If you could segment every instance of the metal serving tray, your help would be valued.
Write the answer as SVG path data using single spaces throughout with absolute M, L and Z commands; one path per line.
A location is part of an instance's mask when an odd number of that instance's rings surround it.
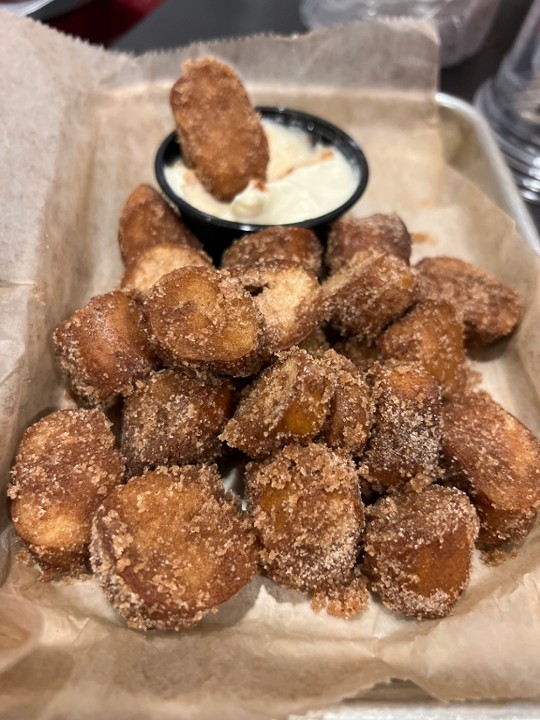
M 486 121 L 475 108 L 465 101 L 440 92 L 436 97 L 439 110 L 444 152 L 448 163 L 479 187 L 489 198 L 512 218 L 524 240 L 540 254 L 540 239 L 536 227 L 518 190 L 512 176 Z M 344 701 L 339 705 L 324 711 L 311 713 L 301 719 L 316 718 L 323 720 L 474 720 L 540 720 L 540 702 L 536 700 L 485 701 L 441 703 L 436 700 L 412 683 L 401 681 L 378 685 L 354 699 Z M 292 716 L 290 720 L 300 720 L 300 716 Z

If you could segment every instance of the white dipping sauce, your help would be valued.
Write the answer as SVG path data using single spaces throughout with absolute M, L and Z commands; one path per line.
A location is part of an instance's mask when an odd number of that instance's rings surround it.
M 270 160 L 267 170 L 267 182 L 253 181 L 230 202 L 222 202 L 213 197 L 202 185 L 193 171 L 180 160 L 173 165 L 165 167 L 165 177 L 173 191 L 191 205 L 203 212 L 225 220 L 268 225 L 293 223 L 320 216 L 332 211 L 348 200 L 356 189 L 359 180 L 358 171 L 337 148 L 320 143 L 313 145 L 308 134 L 297 128 L 284 126 L 271 121 L 263 120 L 263 126 L 268 139 Z

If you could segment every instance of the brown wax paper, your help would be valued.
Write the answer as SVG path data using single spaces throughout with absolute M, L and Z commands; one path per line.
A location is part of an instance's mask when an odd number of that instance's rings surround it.
M 536 433 L 540 432 L 539 260 L 517 234 L 513 222 L 443 160 L 436 108 L 437 43 L 430 25 L 412 21 L 360 23 L 289 38 L 259 37 L 197 45 L 174 52 L 137 58 L 111 53 L 71 40 L 32 22 L 0 12 L 0 140 L 3 150 L 0 171 L 0 477 L 4 486 L 17 443 L 29 423 L 63 402 L 63 384 L 53 362 L 50 338 L 53 327 L 94 294 L 113 288 L 122 274 L 116 238 L 118 213 L 129 192 L 140 182 L 153 182 L 153 160 L 158 144 L 173 126 L 167 94 L 183 59 L 209 53 L 237 67 L 256 102 L 287 105 L 319 114 L 349 131 L 365 149 L 371 172 L 368 190 L 352 211 L 357 215 L 396 210 L 419 239 L 414 257 L 449 253 L 478 264 L 518 289 L 527 308 L 520 330 L 510 341 L 481 353 L 475 361 L 487 390 Z M 116 615 L 92 580 L 42 583 L 36 568 L 15 562 L 16 542 L 2 502 L 0 621 L 0 718 L 60 719 L 227 718 L 278 718 L 319 708 L 392 678 L 409 679 L 438 699 L 518 698 L 535 696 L 540 690 L 540 527 L 534 530 L 517 555 L 498 567 L 487 567 L 476 557 L 471 583 L 448 619 L 418 622 L 387 611 L 373 597 L 365 614 L 349 622 L 314 613 L 303 595 L 284 591 L 260 576 L 194 630 L 178 633 L 130 631 Z

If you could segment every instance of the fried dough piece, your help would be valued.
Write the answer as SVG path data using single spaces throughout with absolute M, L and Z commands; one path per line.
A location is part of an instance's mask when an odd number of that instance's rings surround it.
M 475 511 L 466 494 L 458 490 L 434 485 L 419 493 L 404 493 L 385 497 L 366 509 L 366 522 L 363 571 L 367 576 L 371 590 L 378 593 L 387 608 L 417 619 L 443 617 L 449 613 L 469 581 L 473 548 L 478 531 L 478 521 Z
M 246 495 L 249 512 L 253 518 L 258 538 L 263 547 L 261 558 L 264 569 L 276 583 L 286 588 L 308 593 L 326 591 L 347 585 L 352 579 L 364 523 L 364 513 L 355 466 L 351 461 L 318 444 L 311 444 L 307 446 L 289 445 L 263 463 L 250 463 L 246 469 Z
M 153 467 L 202 461 L 208 462 L 219 454 L 221 447 L 218 437 L 226 422 L 231 417 L 234 407 L 234 389 L 230 381 L 207 374 L 195 377 L 183 371 L 164 370 L 153 374 L 144 380 L 136 383 L 135 391 L 126 399 L 123 411 L 121 448 L 126 461 L 129 475 L 137 475 Z
M 370 442 L 362 460 L 362 472 L 376 492 L 382 493 L 391 488 L 409 489 L 417 493 L 435 480 L 439 474 L 438 462 L 441 434 L 441 400 L 439 388 L 434 378 L 418 363 L 391 363 L 376 367 L 373 372 L 374 382 L 372 390 L 375 407 L 375 419 Z
M 378 348 L 383 358 L 419 362 L 439 382 L 444 398 L 463 392 L 467 382 L 467 363 L 464 346 L 463 327 L 451 305 L 443 301 L 427 300 L 416 304 L 409 313 L 389 326 L 378 340 Z
M 174 368 L 185 365 L 241 377 L 250 375 L 260 367 L 263 336 L 263 319 L 252 297 L 243 289 L 241 284 L 226 271 L 218 271 L 204 267 L 186 267 L 174 271 L 161 278 L 146 295 L 143 302 L 150 342 L 167 365 Z
M 443 409 L 444 428 L 442 438 L 442 448 L 445 459 L 451 470 L 453 483 L 466 490 L 477 507 L 482 525 L 480 540 L 483 547 L 495 547 L 521 539 L 532 525 L 535 513 L 540 507 L 540 443 L 525 426 L 486 394 L 475 393 L 451 399 Z
M 228 422 L 220 438 L 230 446 L 239 449 L 253 459 L 263 458 L 290 442 L 309 442 L 321 432 L 326 419 L 334 389 L 327 382 L 324 371 L 316 359 L 304 350 L 294 348 L 278 355 L 278 360 L 264 371 L 245 391 L 232 419 Z
M 134 381 L 149 374 L 157 364 L 142 326 L 142 313 L 134 291 L 115 290 L 105 294 L 96 296 L 59 326 L 54 333 L 53 338 L 57 358 L 61 367 L 68 377 L 75 392 L 90 405 L 107 406 L 118 396 L 128 394 Z
M 347 217 L 338 220 L 333 223 L 328 235 L 325 261 L 331 273 L 337 272 L 352 259 L 356 252 L 372 249 L 393 254 L 409 265 L 411 250 L 411 238 L 406 226 L 396 213 L 390 214 L 376 214 L 368 217 L 360 218 Z
M 361 453 L 368 439 L 373 419 L 373 409 L 370 390 L 362 375 L 352 362 L 341 356 L 333 350 L 329 350 L 317 359 L 325 373 L 327 382 L 334 388 L 327 417 L 319 438 L 326 443 L 329 447 L 346 452 L 352 455 L 357 455 Z
M 501 510 L 487 503 L 483 503 L 476 497 L 472 501 L 476 509 L 480 522 L 480 528 L 477 545 L 481 550 L 490 550 L 517 543 L 524 539 L 529 533 L 535 524 L 539 512 L 535 509 L 515 511 Z
M 217 199 L 228 201 L 245 188 L 250 180 L 265 181 L 269 155 L 268 142 L 258 115 L 254 110 L 245 88 L 237 74 L 228 66 L 212 58 L 205 57 L 195 61 L 186 61 L 182 67 L 182 74 L 173 86 L 170 95 L 170 100 L 184 159 L 193 169 L 201 182 Z
M 225 251 L 222 258 L 222 267 L 253 265 L 258 262 L 266 262 L 274 260 L 282 260 L 299 264 L 307 271 L 315 275 L 320 275 L 322 263 L 322 246 L 315 234 L 310 229 L 299 227 L 286 227 L 277 226 L 268 228 L 256 233 L 249 233 L 236 240 Z
M 415 279 L 409 267 L 400 259 L 388 253 L 372 250 L 358 251 L 346 266 L 329 278 L 323 286 L 326 298 L 330 325 L 344 336 L 356 336 L 369 345 L 387 325 L 404 313 L 414 300 Z
M 124 479 L 124 463 L 115 447 L 115 441 L 108 421 L 102 411 L 79 409 L 53 412 L 27 429 L 20 444 L 12 472 L 8 495 L 11 499 L 11 516 L 15 529 L 26 545 L 32 555 L 43 569 L 74 575 L 88 569 L 88 549 L 92 519 L 97 508 L 109 492 Z
M 123 206 L 119 221 L 119 242 L 122 258 L 127 263 L 137 256 L 143 250 L 157 244 L 167 243 L 200 249 L 201 245 L 194 235 L 186 227 L 181 219 L 159 193 L 150 186 L 142 184 L 136 187 Z
M 508 335 L 514 330 L 521 316 L 522 308 L 517 293 L 486 272 L 462 260 L 448 257 L 436 257 L 422 260 L 417 266 L 419 296 L 423 299 L 440 299 L 451 303 L 464 323 L 466 344 L 470 347 L 485 345 Z
M 251 523 L 232 496 L 225 492 L 215 466 L 175 466 L 168 468 L 161 468 L 136 478 L 109 495 L 96 513 L 92 529 L 91 562 L 95 575 L 107 598 L 131 628 L 145 630 L 178 630 L 191 627 L 239 591 L 256 573 L 258 550 Z
M 322 298 L 322 291 L 315 277 L 297 264 L 284 261 L 271 261 L 250 266 L 230 268 L 229 273 L 241 283 L 242 287 L 253 296 L 254 301 L 264 319 L 265 329 L 265 353 L 270 355 L 280 350 L 285 350 L 305 339 L 322 321 L 324 310 Z
M 205 252 L 189 246 L 185 246 L 169 243 L 163 243 L 145 248 L 127 263 L 121 282 L 121 288 L 134 289 L 144 293 L 162 277 L 172 271 L 183 267 L 198 266 L 212 267 L 212 260 Z

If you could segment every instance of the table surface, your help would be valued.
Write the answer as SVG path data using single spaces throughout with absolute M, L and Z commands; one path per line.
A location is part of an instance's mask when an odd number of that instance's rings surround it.
M 289 34 L 306 32 L 307 28 L 302 22 L 299 13 L 299 0 L 180 0 L 168 0 L 162 5 L 114 43 L 113 48 L 139 53 L 154 49 L 166 49 L 188 44 L 197 40 L 205 40 L 261 33 Z M 502 58 L 511 45 L 533 0 L 502 0 L 498 14 L 481 51 L 471 58 L 454 67 L 443 69 L 440 78 L 440 90 L 471 101 L 481 83 L 496 72 Z

